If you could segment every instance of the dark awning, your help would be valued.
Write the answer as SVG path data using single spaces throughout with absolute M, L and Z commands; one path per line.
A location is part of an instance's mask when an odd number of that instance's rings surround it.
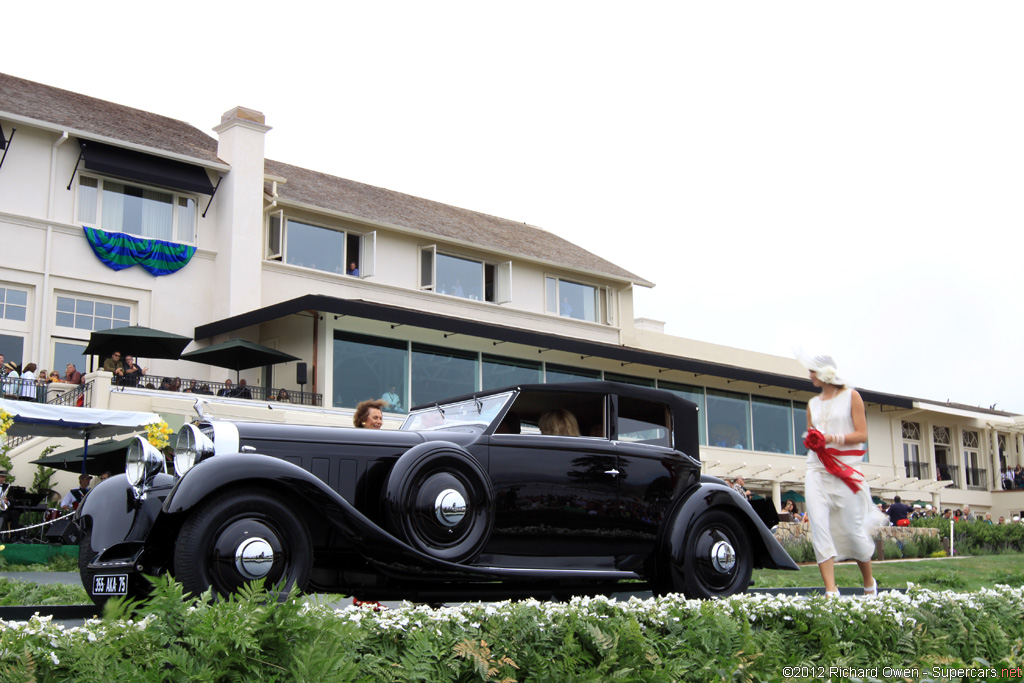
M 80 140 L 86 168 L 99 173 L 166 187 L 209 195 L 214 194 L 214 188 L 205 169 L 199 166 L 88 140 Z
M 624 366 L 634 364 L 706 375 L 811 393 L 816 391 L 808 378 L 796 377 L 678 356 L 534 331 L 357 300 L 311 294 L 196 327 L 194 339 L 204 339 L 303 312 L 314 311 L 387 322 L 393 325 L 406 325 L 491 340 L 495 342 L 506 342 L 618 361 Z M 857 388 L 865 401 L 901 408 L 913 408 L 913 399 Z

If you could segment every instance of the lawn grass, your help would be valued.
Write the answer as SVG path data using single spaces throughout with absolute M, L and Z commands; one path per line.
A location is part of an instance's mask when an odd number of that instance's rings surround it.
M 873 574 L 882 590 L 886 588 L 906 588 L 909 583 L 933 590 L 975 591 L 984 588 L 992 588 L 996 583 L 1016 586 L 1024 585 L 1024 555 L 1016 554 L 913 560 L 893 560 L 873 563 Z M 822 580 L 816 564 L 802 565 L 799 572 L 776 570 L 754 570 L 754 588 L 810 587 L 821 586 Z M 836 578 L 838 587 L 854 587 L 863 585 L 860 571 L 854 562 L 845 562 L 836 565 Z

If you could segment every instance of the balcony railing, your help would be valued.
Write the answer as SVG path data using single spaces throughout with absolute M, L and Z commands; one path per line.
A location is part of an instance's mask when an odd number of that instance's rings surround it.
M 905 464 L 906 477 L 912 477 L 924 480 L 930 479 L 930 467 L 928 462 L 907 461 Z
M 115 386 L 131 386 L 144 389 L 202 396 L 214 396 L 268 402 L 285 402 L 298 405 L 323 406 L 323 395 L 318 393 L 260 386 L 231 384 L 163 376 L 145 375 L 135 383 L 123 383 Z
M 976 490 L 985 491 L 990 489 L 987 481 L 987 470 L 978 468 L 968 468 L 965 470 L 967 481 L 967 486 L 968 490 Z
M 955 465 L 937 464 L 937 481 L 950 481 L 953 483 L 947 487 L 957 489 L 961 488 L 960 471 L 960 467 Z

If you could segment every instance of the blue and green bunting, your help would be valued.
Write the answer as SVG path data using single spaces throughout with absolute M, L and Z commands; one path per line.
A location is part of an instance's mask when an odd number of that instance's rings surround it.
M 85 235 L 95 254 L 104 264 L 115 270 L 121 270 L 137 264 L 142 266 L 145 270 L 155 276 L 170 274 L 176 272 L 188 264 L 195 252 L 195 247 L 152 239 L 139 238 L 122 233 L 108 233 L 94 228 L 84 227 Z

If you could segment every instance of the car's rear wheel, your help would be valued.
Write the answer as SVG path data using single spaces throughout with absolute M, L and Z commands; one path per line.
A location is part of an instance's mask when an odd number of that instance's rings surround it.
M 731 514 L 722 510 L 709 510 L 696 519 L 688 534 L 684 554 L 684 565 L 681 569 L 673 567 L 673 575 L 687 597 L 700 599 L 724 597 L 743 591 L 749 586 L 753 565 L 751 546 L 747 532 L 741 523 Z
M 228 595 L 251 581 L 263 579 L 268 590 L 284 582 L 282 596 L 295 585 L 301 590 L 306 587 L 312 565 L 312 552 L 309 533 L 303 521 L 279 498 L 261 489 L 245 489 L 225 492 L 212 498 L 191 514 L 183 524 L 176 543 L 174 557 L 175 575 L 188 593 L 197 595 L 212 587 L 215 594 Z
M 451 448 L 437 451 L 410 453 L 400 458 L 389 476 L 385 493 L 385 506 L 389 527 L 401 538 L 415 548 L 438 559 L 454 562 L 463 562 L 475 558 L 489 538 L 494 520 L 493 491 L 487 474 L 475 459 L 466 453 Z

